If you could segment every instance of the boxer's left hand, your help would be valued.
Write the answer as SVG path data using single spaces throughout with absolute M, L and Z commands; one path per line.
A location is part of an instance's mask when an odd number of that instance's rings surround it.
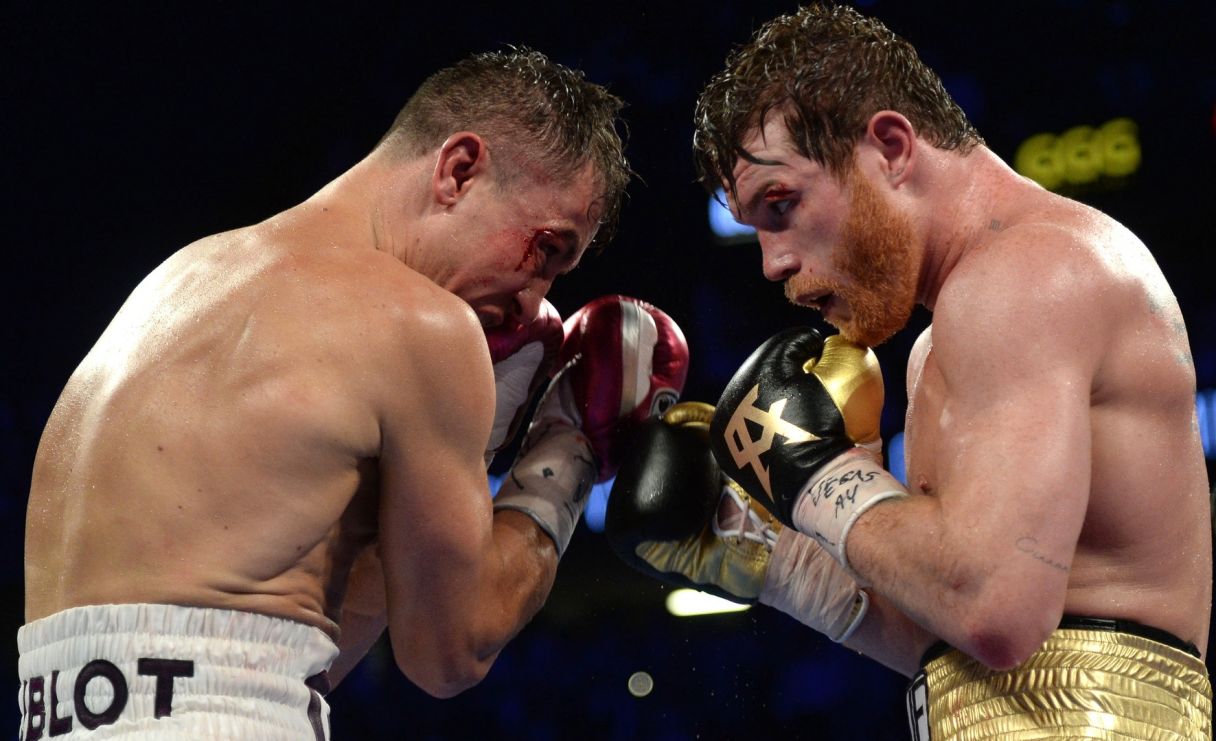
M 724 475 L 708 451 L 709 423 L 715 410 L 707 404 L 682 401 L 660 418 L 648 421 L 632 444 L 618 473 L 607 508 L 604 533 L 621 560 L 643 573 L 676 586 L 693 588 L 738 602 L 760 602 L 780 610 L 840 643 L 851 636 L 865 616 L 869 599 L 849 573 L 813 540 L 779 524 L 758 503 Z
M 510 443 L 524 420 L 533 396 L 553 371 L 564 336 L 562 321 L 558 311 L 546 300 L 542 299 L 537 318 L 530 323 L 522 324 L 513 320 L 485 331 L 495 377 L 495 414 L 490 440 L 485 453 L 487 468 L 496 454 Z
M 614 482 L 606 512 L 604 533 L 611 547 L 625 563 L 645 574 L 678 587 L 692 588 L 738 602 L 751 603 L 759 598 L 769 566 L 769 556 L 783 527 L 723 475 L 708 449 L 708 427 L 714 411 L 710 405 L 698 402 L 680 402 L 660 417 L 646 422 L 631 443 Z
M 759 347 L 737 372 L 721 396 L 711 428 L 711 448 L 723 471 L 768 508 L 781 522 L 817 539 L 841 564 L 848 565 L 845 550 L 846 535 L 857 517 L 872 505 L 887 498 L 907 495 L 901 485 L 885 471 L 873 452 L 879 441 L 883 388 L 881 372 L 873 351 L 833 335 L 825 340 L 812 328 L 794 328 L 779 333 Z
M 648 419 L 661 415 L 678 401 L 688 374 L 689 352 L 682 330 L 668 315 L 649 303 L 631 297 L 615 295 L 602 297 L 589 303 L 565 321 L 565 338 L 558 363 L 568 365 L 562 373 L 561 381 L 572 407 L 564 410 L 589 438 L 597 459 L 597 483 L 611 479 L 619 467 L 622 444 Z
M 517 460 L 495 498 L 495 509 L 515 509 L 530 515 L 555 542 L 559 555 L 565 550 L 594 481 L 605 481 L 615 473 L 623 441 L 645 420 L 674 404 L 683 388 L 688 368 L 688 349 L 681 329 L 664 312 L 645 302 L 622 296 L 609 296 L 594 300 L 565 321 L 565 338 L 558 359 L 562 367 L 540 403 Z

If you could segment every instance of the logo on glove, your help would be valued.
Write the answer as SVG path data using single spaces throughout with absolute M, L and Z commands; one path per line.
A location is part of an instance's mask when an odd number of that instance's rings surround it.
M 820 438 L 783 419 L 782 414 L 789 397 L 774 401 L 767 411 L 756 405 L 759 394 L 759 384 L 751 389 L 731 416 L 724 433 L 727 445 L 735 464 L 741 471 L 750 466 L 767 494 L 772 499 L 769 470 L 760 460 L 760 456 L 770 450 L 775 436 L 780 435 L 785 438 L 785 444 L 815 441 Z M 753 441 L 747 427 L 748 420 L 761 426 L 762 430 L 759 438 Z
M 656 391 L 653 397 L 650 409 L 649 417 L 660 417 L 668 411 L 673 406 L 677 403 L 679 396 L 679 392 L 671 388 L 664 387 Z

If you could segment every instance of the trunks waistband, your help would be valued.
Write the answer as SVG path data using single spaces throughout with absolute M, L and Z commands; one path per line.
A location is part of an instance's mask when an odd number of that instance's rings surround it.
M 1060 622 L 1058 629 L 1088 630 L 1125 633 L 1148 639 L 1185 652 L 1197 658 L 1201 658 L 1201 652 L 1195 644 L 1185 641 L 1168 631 L 1128 620 L 1065 615 Z M 927 649 L 919 662 L 922 668 L 931 661 L 947 653 L 952 647 L 943 641 L 938 641 Z
M 27 624 L 18 631 L 21 724 L 20 739 L 65 736 L 120 735 L 125 738 L 244 738 L 277 739 L 328 738 L 328 708 L 322 696 L 328 687 L 325 672 L 339 650 L 330 638 L 316 627 L 280 618 L 234 610 L 149 604 L 123 604 L 71 608 Z
M 1008 670 L 996 671 L 955 649 L 928 652 L 923 667 L 908 685 L 907 708 L 912 737 L 917 741 L 1017 741 L 1060 737 L 1081 738 L 1211 741 L 1212 691 L 1207 669 L 1190 645 L 1165 631 L 1133 622 L 1069 616 L 1042 646 L 1019 666 Z

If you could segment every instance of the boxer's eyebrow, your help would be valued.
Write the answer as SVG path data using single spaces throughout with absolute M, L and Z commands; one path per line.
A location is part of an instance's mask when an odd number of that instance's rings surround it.
M 558 259 L 566 263 L 561 271 L 562 275 L 571 271 L 578 265 L 581 258 L 580 249 L 582 238 L 576 229 L 566 227 L 554 227 L 541 230 L 548 242 L 556 247 L 559 251 Z
M 783 192 L 793 193 L 791 189 L 785 185 L 782 179 L 774 177 L 770 177 L 761 181 L 758 187 L 745 199 L 745 203 L 736 216 L 740 223 L 751 224 L 751 215 L 754 211 L 772 192 L 775 187 Z M 743 186 L 745 191 L 747 186 Z

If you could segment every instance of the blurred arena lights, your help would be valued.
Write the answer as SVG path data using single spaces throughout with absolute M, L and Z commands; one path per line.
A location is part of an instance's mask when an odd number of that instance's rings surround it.
M 1132 119 L 1121 117 L 1109 121 L 1097 127 L 1086 125 L 1075 126 L 1060 134 L 1042 133 L 1029 137 L 1019 146 L 1014 159 L 1014 166 L 1018 173 L 1035 181 L 1048 190 L 1084 186 L 1104 179 L 1108 180 L 1124 178 L 1136 172 L 1141 165 L 1142 155 L 1138 136 L 1139 126 Z
M 885 461 L 888 472 L 907 487 L 905 464 L 904 441 L 904 433 L 901 431 L 892 436 L 887 442 L 885 454 Z
M 666 607 L 669 613 L 678 617 L 686 617 L 736 612 L 744 611 L 750 609 L 751 605 L 738 603 L 692 589 L 676 589 L 669 593 L 666 599 Z
M 630 675 L 627 681 L 627 689 L 632 696 L 639 698 L 645 697 L 650 694 L 654 687 L 654 682 L 652 677 L 648 672 L 642 671 L 637 671 Z
M 1205 458 L 1216 459 L 1216 389 L 1206 389 L 1198 392 L 1196 401 L 1197 411 L 1197 422 L 1199 429 Z
M 708 198 L 708 222 L 715 241 L 721 244 L 735 244 L 755 240 L 755 230 L 751 227 L 739 223 L 725 205 L 725 189 L 719 188 L 713 195 Z
M 593 486 L 584 514 L 584 520 L 589 529 L 597 533 L 603 531 L 606 508 L 609 496 L 615 477 L 605 482 Z

